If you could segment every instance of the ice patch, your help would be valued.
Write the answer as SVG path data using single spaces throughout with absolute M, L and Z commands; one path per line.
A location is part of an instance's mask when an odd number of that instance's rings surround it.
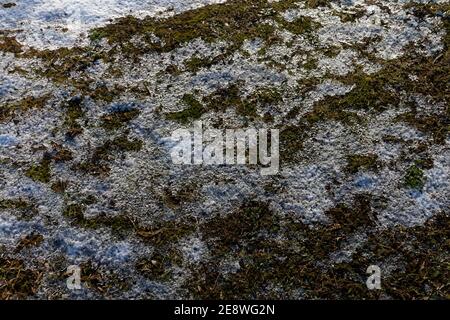
M 9 135 L 0 135 L 0 147 L 10 147 L 15 145 L 19 142 L 17 142 L 17 138 L 13 136 Z

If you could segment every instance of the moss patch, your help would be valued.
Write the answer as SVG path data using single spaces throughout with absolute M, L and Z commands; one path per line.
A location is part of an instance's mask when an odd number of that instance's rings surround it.
M 366 10 L 364 9 L 357 9 L 356 11 L 338 12 L 334 12 L 334 15 L 338 16 L 340 19 L 342 23 L 349 23 L 354 22 L 359 19 L 363 17 L 366 13 Z
M 63 180 L 56 180 L 51 186 L 51 188 L 54 192 L 59 193 L 64 193 L 68 186 L 68 182 Z
M 84 112 L 82 106 L 82 100 L 79 96 L 71 98 L 64 107 L 66 112 L 65 116 L 64 125 L 67 129 L 66 135 L 72 138 L 82 133 L 83 131 L 82 127 L 79 121 L 84 115 Z
M 313 21 L 313 19 L 309 17 L 303 16 L 304 17 L 300 17 L 295 20 L 291 22 L 289 22 L 283 19 L 279 19 L 277 20 L 282 26 L 284 28 L 290 32 L 297 35 L 302 34 L 307 34 L 317 29 L 322 26 L 318 23 Z
M 42 235 L 34 233 L 31 233 L 22 238 L 21 238 L 16 247 L 15 251 L 16 253 L 21 251 L 26 248 L 36 247 L 41 245 L 44 239 Z
M 35 205 L 31 202 L 24 199 L 16 198 L 18 199 L 0 199 L 0 209 L 5 210 L 17 210 L 18 212 L 18 218 L 22 220 L 28 220 L 35 216 L 38 212 L 38 211 Z
M 84 228 L 91 229 L 95 229 L 103 227 L 110 228 L 114 234 L 120 236 L 124 235 L 130 231 L 134 229 L 134 223 L 132 219 L 124 214 L 120 215 L 112 216 L 108 216 L 104 214 L 101 214 L 95 217 L 90 218 L 86 218 L 84 214 L 85 210 L 85 206 L 81 204 L 76 203 L 74 204 L 70 204 L 65 207 L 63 211 L 63 215 L 70 220 L 73 224 Z
M 425 178 L 424 173 L 418 166 L 414 165 L 408 169 L 406 174 L 404 178 L 404 185 L 409 188 L 421 190 L 423 187 L 425 183 Z
M 187 218 L 179 221 L 171 221 L 161 222 L 151 226 L 145 227 L 139 227 L 137 231 L 137 235 L 144 241 L 154 246 L 165 246 L 174 243 L 184 237 L 190 234 L 196 230 L 195 220 Z
M 275 32 L 273 27 L 263 23 L 263 19 L 274 15 L 267 9 L 271 6 L 265 1 L 260 0 L 256 1 L 237 1 L 233 0 L 222 4 L 215 4 L 184 12 L 163 20 L 148 18 L 142 20 L 131 17 L 119 19 L 113 24 L 94 30 L 92 34 L 99 35 L 106 37 L 110 43 L 116 43 L 127 44 L 125 49 L 131 53 L 149 49 L 159 51 L 168 52 L 181 45 L 194 39 L 199 38 L 209 42 L 223 39 L 232 42 L 236 47 L 240 47 L 245 39 L 259 37 L 265 39 Z M 136 35 L 142 36 L 147 46 L 145 49 L 138 48 L 126 42 Z
M 349 155 L 347 158 L 347 165 L 346 169 L 349 173 L 353 174 L 357 173 L 360 169 L 369 170 L 375 170 L 379 167 L 378 156 L 374 154 L 369 154 L 365 155 Z
M 102 145 L 96 148 L 87 161 L 76 164 L 72 166 L 72 170 L 79 170 L 92 175 L 96 176 L 108 173 L 110 169 L 108 162 L 114 160 L 118 156 L 126 152 L 137 152 L 141 150 L 143 145 L 142 141 L 138 139 L 129 139 L 126 135 L 122 135 L 109 140 L 108 140 Z
M 169 280 L 172 275 L 171 269 L 175 266 L 182 264 L 182 259 L 179 252 L 173 249 L 171 250 L 167 250 L 163 252 L 155 252 L 151 257 L 147 257 L 141 258 L 137 261 L 135 266 L 137 271 L 150 280 L 165 281 Z
M 80 264 L 81 274 L 81 283 L 88 288 L 99 294 L 103 297 L 107 297 L 115 291 L 126 291 L 130 289 L 130 286 L 124 278 L 120 276 L 114 271 L 110 270 L 106 270 L 100 267 L 92 261 L 88 261 Z M 64 275 L 65 278 L 68 275 Z
M 115 130 L 120 128 L 125 125 L 129 122 L 137 117 L 140 113 L 140 111 L 136 109 L 133 109 L 129 110 L 121 110 L 102 116 L 102 122 L 103 120 L 102 127 L 108 130 Z
M 203 105 L 191 94 L 185 94 L 182 99 L 183 104 L 187 105 L 187 108 L 181 111 L 167 114 L 166 117 L 169 120 L 178 121 L 184 123 L 186 123 L 191 120 L 199 119 L 205 111 Z
M 50 166 L 51 162 L 49 158 L 48 157 L 44 157 L 41 162 L 37 165 L 33 165 L 26 171 L 25 175 L 30 178 L 37 182 L 45 183 L 49 183 L 51 178 L 51 168 Z
M 12 119 L 15 115 L 19 114 L 24 113 L 32 109 L 39 109 L 43 108 L 46 104 L 50 97 L 49 95 L 45 95 L 40 97 L 36 97 L 30 96 L 18 101 L 11 104 L 4 104 L 0 106 L 0 122 Z
M 26 268 L 23 261 L 16 259 L 1 256 L 0 259 L 0 299 L 5 300 L 25 299 L 33 295 L 37 292 L 42 276 L 40 272 Z
M 290 216 L 282 217 L 274 214 L 263 204 L 252 203 L 243 206 L 243 212 L 249 210 L 255 212 L 247 217 L 231 212 L 228 217 L 217 217 L 208 222 L 201 228 L 212 254 L 211 258 L 195 267 L 185 285 L 195 298 L 204 299 L 284 299 L 298 295 L 298 288 L 302 288 L 302 297 L 312 299 L 379 299 L 382 295 L 402 299 L 425 298 L 445 298 L 448 289 L 449 261 L 447 253 L 449 244 L 449 217 L 445 214 L 439 215 L 422 226 L 411 228 L 402 227 L 380 230 L 376 229 L 376 215 L 371 206 L 372 199 L 370 195 L 361 194 L 356 196 L 352 205 L 340 204 L 326 213 L 330 218 L 330 224 L 311 226 L 307 226 Z M 388 263 L 394 256 L 400 261 L 396 271 L 385 277 L 382 282 L 382 291 L 371 291 L 366 288 L 367 266 L 374 264 Z M 329 255 L 339 250 L 346 241 L 358 230 L 364 230 L 369 236 L 354 253 L 348 262 L 333 262 Z M 221 268 L 221 263 L 226 258 L 239 264 L 238 270 L 228 273 Z M 243 225 L 233 224 L 233 220 L 243 219 Z M 406 262 L 406 269 L 401 268 Z M 258 220 L 252 220 L 256 215 Z
M 305 125 L 300 124 L 298 125 L 290 125 L 280 130 L 280 158 L 282 163 L 288 163 L 292 162 L 298 158 L 298 153 L 303 147 L 304 140 L 306 139 L 308 133 Z
M 185 284 L 196 298 L 221 299 L 246 298 L 250 299 L 277 298 L 282 290 L 287 298 L 292 291 L 299 287 L 305 288 L 310 296 L 323 294 L 322 287 L 325 282 L 331 285 L 364 289 L 365 285 L 344 277 L 336 283 L 333 275 L 317 271 L 316 262 L 328 258 L 329 254 L 337 249 L 343 240 L 343 235 L 360 227 L 372 225 L 373 221 L 370 205 L 370 198 L 363 196 L 355 199 L 355 209 L 350 209 L 342 204 L 328 213 L 335 223 L 329 226 L 319 226 L 313 229 L 290 218 L 282 218 L 271 211 L 267 204 L 251 201 L 244 204 L 239 210 L 224 217 L 217 217 L 201 226 L 203 237 L 207 242 L 212 254 L 211 259 L 203 263 L 193 271 L 193 277 Z M 239 262 L 239 270 L 230 274 L 222 273 L 218 265 L 225 257 Z M 270 290 L 272 284 L 281 290 Z M 276 241 L 282 236 L 284 241 Z M 338 293 L 342 291 L 335 287 Z
M 212 65 L 213 63 L 211 59 L 207 58 L 202 58 L 195 56 L 193 56 L 193 57 L 185 61 L 184 64 L 187 70 L 194 73 L 198 71 L 202 68 L 206 68 Z
M 52 143 L 53 149 L 50 155 L 51 160 L 52 160 L 56 162 L 64 162 L 69 161 L 73 159 L 73 154 L 71 150 L 65 148 L 61 145 L 56 143 Z
M 17 55 L 23 52 L 23 50 L 22 45 L 14 38 L 16 37 L 9 37 L 1 34 L 0 32 L 0 51 L 12 53 L 16 55 Z

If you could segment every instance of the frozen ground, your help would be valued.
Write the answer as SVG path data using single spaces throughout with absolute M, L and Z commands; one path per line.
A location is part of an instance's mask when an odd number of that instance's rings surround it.
M 241 0 L 231 1 L 27 1 L 1 0 L 0 13 L 0 297 L 5 299 L 128 298 L 158 299 L 171 298 L 363 298 L 378 299 L 449 298 L 450 258 L 450 212 L 449 1 L 286 1 Z M 276 128 L 280 130 L 280 174 L 262 177 L 257 166 L 175 166 L 170 159 L 171 133 L 178 128 L 190 128 L 196 119 L 209 128 Z M 383 290 L 366 290 L 367 266 L 379 264 L 383 273 Z M 73 291 L 66 288 L 67 266 L 81 266 L 83 289 Z
M 8 8 L 0 7 L 0 29 L 5 30 L 10 30 L 17 34 L 17 38 L 25 45 L 42 49 L 52 49 L 63 47 L 86 44 L 86 34 L 91 29 L 105 24 L 113 19 L 130 15 L 137 17 L 154 16 L 167 16 L 176 14 L 186 10 L 197 8 L 208 4 L 224 2 L 226 0 L 187 0 L 183 1 L 173 0 L 82 0 L 78 1 L 64 0 L 26 0 L 13 2 L 2 0 L 0 4 L 15 3 L 15 6 Z

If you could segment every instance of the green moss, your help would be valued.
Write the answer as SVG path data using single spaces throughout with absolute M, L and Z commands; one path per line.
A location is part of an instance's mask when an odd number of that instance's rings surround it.
M 137 117 L 140 113 L 140 111 L 136 109 L 131 109 L 133 110 L 123 110 L 114 112 L 103 116 L 102 119 L 103 122 L 101 126 L 107 130 L 115 130 L 120 128 L 125 125 L 129 122 Z
M 99 56 L 93 51 L 75 47 L 73 48 L 62 48 L 55 50 L 41 50 L 31 49 L 21 54 L 21 57 L 26 58 L 36 58 L 41 59 L 43 63 L 41 67 L 35 70 L 36 73 L 49 79 L 59 84 L 73 84 L 78 89 L 90 90 L 89 86 L 86 82 L 92 83 L 94 80 L 88 81 L 83 78 L 78 78 L 75 80 L 71 73 L 74 72 L 81 72 L 85 70 L 97 60 L 101 58 L 107 61 L 107 56 Z
M 450 82 L 450 54 L 449 47 L 450 23 L 448 23 L 448 19 L 444 19 L 444 28 L 447 32 L 444 38 L 444 51 L 435 57 L 427 57 L 415 56 L 413 53 L 408 56 L 394 62 L 390 62 L 380 74 L 380 78 L 384 80 L 385 85 L 389 85 L 396 88 L 397 92 L 401 90 L 408 92 L 412 92 L 432 98 L 431 103 L 443 103 L 449 107 L 450 96 L 449 91 L 445 85 Z M 443 114 L 437 115 L 430 115 L 417 112 L 417 106 L 410 103 L 411 107 L 411 111 L 399 116 L 396 120 L 405 122 L 423 132 L 429 134 L 435 143 L 443 144 L 448 136 L 450 120 L 450 106 Z M 418 81 L 411 81 L 411 76 L 415 77 Z
M 180 13 L 168 18 L 162 19 L 149 18 L 139 19 L 130 16 L 118 19 L 113 23 L 101 28 L 96 29 L 91 32 L 91 37 L 96 40 L 106 37 L 111 44 L 120 44 L 120 50 L 129 56 L 138 56 L 149 51 L 168 52 L 194 39 L 200 38 L 208 42 L 220 40 L 228 41 L 231 45 L 224 56 L 230 55 L 233 51 L 238 50 L 247 39 L 261 38 L 269 45 L 277 41 L 276 28 L 270 23 L 270 19 L 278 21 L 285 27 L 295 33 L 309 33 L 320 25 L 308 17 L 303 17 L 293 22 L 287 22 L 279 15 L 286 10 L 296 7 L 298 1 L 286 0 L 270 3 L 264 0 L 232 0 L 225 3 L 208 5 L 200 8 Z M 194 58 L 187 62 L 187 68 L 193 72 L 204 66 L 209 66 L 221 60 L 223 56 L 211 60 Z M 143 41 L 142 45 L 137 46 L 130 41 L 134 36 L 140 36 Z M 326 5 L 324 1 L 311 1 L 307 4 L 312 7 Z
M 312 58 L 310 59 L 304 64 L 303 63 L 303 68 L 309 71 L 316 69 L 318 65 L 318 61 L 316 59 Z
M 134 139 L 130 140 L 125 136 L 120 136 L 111 140 L 106 142 L 103 146 L 96 150 L 101 154 L 105 154 L 104 153 L 113 151 L 114 152 L 137 152 L 141 150 L 143 145 L 142 141 L 138 139 Z
M 409 188 L 421 190 L 423 187 L 425 183 L 425 179 L 424 172 L 416 165 L 412 165 L 408 170 L 404 178 L 404 185 Z
M 215 41 L 219 38 L 233 42 L 239 48 L 245 39 L 260 37 L 265 39 L 274 32 L 273 26 L 263 24 L 263 19 L 271 15 L 267 9 L 271 6 L 265 1 L 232 0 L 223 4 L 214 4 L 181 13 L 169 18 L 160 20 L 152 18 L 140 19 L 129 17 L 116 20 L 116 22 L 105 27 L 94 30 L 95 34 L 100 34 L 108 39 L 110 43 L 121 43 L 122 45 L 136 35 L 142 35 L 148 49 L 167 52 L 185 43 L 197 38 L 201 38 L 206 41 Z M 127 43 L 128 52 L 139 52 L 141 49 Z M 152 35 L 156 36 L 162 41 L 155 41 Z
M 44 157 L 44 158 L 40 163 L 39 165 L 33 165 L 26 171 L 25 175 L 30 178 L 37 182 L 45 183 L 49 183 L 51 178 L 51 169 L 50 165 L 51 163 L 50 159 Z
M 281 154 L 285 161 L 292 161 L 312 127 L 320 121 L 339 121 L 346 125 L 363 124 L 365 120 L 351 110 L 363 111 L 369 113 L 379 113 L 397 106 L 403 101 L 402 94 L 406 92 L 412 92 L 426 96 L 431 97 L 435 103 L 442 103 L 449 105 L 450 97 L 444 85 L 450 81 L 449 61 L 450 57 L 447 44 L 446 49 L 436 57 L 422 57 L 415 54 L 412 48 L 406 56 L 396 60 L 385 62 L 383 69 L 374 74 L 368 75 L 359 69 L 354 73 L 338 79 L 345 84 L 355 86 L 350 92 L 342 96 L 328 97 L 316 103 L 313 110 L 302 117 L 298 123 L 281 131 L 282 145 L 284 150 Z M 442 144 L 446 141 L 450 128 L 450 106 L 445 114 L 437 115 L 427 115 L 417 112 L 417 108 L 410 103 L 411 111 L 398 117 L 396 121 L 403 121 L 430 135 L 434 142 Z M 293 108 L 287 118 L 296 117 L 299 108 Z M 417 81 L 410 80 L 412 75 L 416 77 Z
M 357 173 L 360 169 L 371 170 L 376 170 L 379 166 L 378 160 L 378 156 L 374 154 L 368 154 L 366 155 L 351 155 L 347 157 L 347 165 L 346 169 L 349 173 L 353 174 Z
M 338 109 L 359 109 L 380 112 L 385 110 L 390 106 L 395 106 L 399 104 L 401 91 L 420 93 L 433 96 L 437 101 L 449 98 L 442 83 L 448 81 L 448 66 L 445 61 L 449 61 L 447 55 L 441 59 L 438 63 L 431 58 L 426 58 L 415 55 L 412 53 L 404 57 L 384 63 L 384 67 L 377 73 L 368 75 L 358 69 L 355 73 L 338 79 L 348 85 L 354 85 L 353 90 L 343 96 L 338 96 L 330 97 L 318 103 L 329 105 L 329 108 Z M 419 80 L 414 82 L 410 79 L 411 75 L 417 76 Z
M 217 90 L 210 95 L 204 98 L 204 101 L 207 105 L 207 110 L 221 111 L 223 112 L 230 108 L 235 109 L 237 114 L 246 118 L 247 119 L 253 119 L 257 117 L 257 107 L 266 108 L 282 101 L 282 96 L 278 89 L 271 87 L 264 87 L 257 90 L 246 98 L 242 98 L 239 86 L 242 85 L 238 82 Z
M 106 37 L 107 35 L 107 33 L 100 30 L 94 30 L 89 34 L 89 38 L 90 40 L 95 42 L 101 40 L 101 39 Z
M 318 23 L 313 21 L 313 19 L 309 17 L 303 16 L 304 17 L 300 17 L 295 20 L 291 22 L 289 22 L 281 18 L 277 20 L 282 26 L 284 28 L 290 32 L 294 34 L 300 35 L 301 34 L 308 34 L 322 26 Z
M 19 56 L 24 58 L 39 59 L 43 62 L 33 72 L 52 81 L 56 84 L 65 86 L 70 85 L 78 91 L 79 96 L 72 99 L 82 99 L 79 97 L 88 96 L 97 101 L 104 102 L 111 102 L 124 91 L 123 87 L 119 85 L 108 87 L 83 74 L 86 69 L 91 66 L 97 61 L 101 59 L 106 63 L 111 62 L 114 49 L 109 52 L 102 51 L 100 52 L 91 47 L 76 47 L 72 48 L 62 48 L 55 50 L 42 50 L 30 49 Z M 74 73 L 81 74 L 76 76 L 74 78 Z
M 344 124 L 349 125 L 357 124 L 362 122 L 361 118 L 354 112 L 350 111 L 346 111 L 343 107 L 339 107 L 335 105 L 329 104 L 327 105 L 325 101 L 324 103 L 320 103 L 310 112 L 306 114 L 303 120 L 306 121 L 308 126 L 312 126 L 319 122 L 332 120 L 334 121 L 338 121 Z
M 302 124 L 297 125 L 291 125 L 284 128 L 280 130 L 280 159 L 282 163 L 288 163 L 292 162 L 298 158 L 297 154 L 303 147 L 304 140 L 307 138 L 307 127 Z
M 0 202 L 0 208 L 3 209 L 27 209 L 31 207 L 30 203 L 24 200 L 20 199 L 1 199 Z
M 33 217 L 38 213 L 38 211 L 36 207 L 33 203 L 23 199 L 17 198 L 19 199 L 0 199 L 0 209 L 5 210 L 17 210 L 18 212 L 18 219 L 23 220 L 29 220 Z
M 226 87 L 217 89 L 217 90 L 203 100 L 208 104 L 208 110 L 223 111 L 227 109 L 232 107 L 236 108 L 240 108 L 243 104 L 239 87 L 240 83 L 234 83 Z
M 0 122 L 2 122 L 13 118 L 16 113 L 23 113 L 33 109 L 39 109 L 43 108 L 46 104 L 50 97 L 49 95 L 45 95 L 40 97 L 36 97 L 30 96 L 18 101 L 11 104 L 5 104 L 0 106 Z
M 354 84 L 355 86 L 351 91 L 344 96 L 331 97 L 326 99 L 325 103 L 329 104 L 331 109 L 332 108 L 337 110 L 346 108 L 351 109 L 355 109 L 383 111 L 390 105 L 395 105 L 398 101 L 397 97 L 390 92 L 387 87 L 390 81 L 385 81 L 387 76 L 383 72 L 375 75 L 366 75 L 362 73 L 359 73 L 355 76 L 349 76 L 346 80 L 350 80 L 349 84 Z
M 316 104 L 316 105 L 312 111 L 304 115 L 297 124 L 287 126 L 280 130 L 280 154 L 282 162 L 291 163 L 298 158 L 298 153 L 303 147 L 304 141 L 309 137 L 311 129 L 318 123 L 325 121 L 338 121 L 346 125 L 352 125 L 363 122 L 361 119 L 356 113 L 337 108 L 325 102 Z M 290 118 L 294 117 L 298 109 L 295 106 L 289 113 L 287 117 Z
M 82 133 L 83 130 L 79 122 L 80 119 L 84 116 L 84 112 L 82 106 L 82 99 L 79 97 L 73 97 L 64 105 L 65 111 L 65 116 L 64 125 L 67 129 L 66 134 L 70 137 L 74 137 Z
M 188 107 L 182 111 L 170 113 L 165 116 L 169 120 L 178 121 L 182 123 L 185 123 L 191 120 L 199 119 L 205 111 L 203 106 L 193 95 L 189 94 L 185 94 L 182 99 L 183 104 L 187 105 Z
M 205 67 L 205 68 L 210 66 L 212 62 L 211 61 L 209 58 L 202 58 L 195 56 L 193 56 L 193 57 L 185 61 L 184 64 L 187 70 L 194 73 Z
M 257 117 L 257 107 L 267 107 L 278 103 L 282 99 L 281 95 L 277 89 L 273 88 L 263 88 L 258 90 L 248 97 L 244 99 L 241 99 L 241 101 L 235 100 L 239 102 L 236 106 L 236 113 L 247 118 L 253 119 Z
M 432 139 L 437 143 L 444 144 L 450 131 L 450 114 L 446 115 L 418 115 L 414 109 L 413 111 L 401 115 L 396 118 L 397 121 L 402 121 L 414 127 L 420 131 L 429 134 Z
M 66 206 L 63 211 L 63 216 L 68 217 L 66 218 L 72 219 L 78 221 L 84 219 L 84 207 L 78 204 L 71 204 L 67 206 Z
M 251 96 L 248 100 L 253 103 L 253 102 L 259 104 L 259 105 L 264 107 L 274 105 L 280 102 L 283 98 L 280 92 L 277 88 L 265 87 L 260 89 L 259 89 L 253 94 Z
M 72 166 L 71 169 L 74 170 L 79 171 L 95 176 L 101 176 L 109 173 L 111 169 L 110 168 L 108 164 L 102 162 L 101 159 L 96 158 L 92 158 L 92 159 L 87 161 L 81 162 Z

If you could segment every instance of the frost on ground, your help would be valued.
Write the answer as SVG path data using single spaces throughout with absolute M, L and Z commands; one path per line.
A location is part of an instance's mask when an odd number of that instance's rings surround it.
M 448 298 L 450 273 L 450 150 L 449 146 L 450 116 L 450 38 L 449 1 L 368 1 L 293 0 L 167 1 L 33 1 L 1 0 L 0 13 L 0 298 L 40 299 L 123 298 L 163 299 L 168 298 L 222 299 L 231 298 L 358 298 L 381 299 Z M 207 128 L 276 128 L 280 130 L 280 173 L 273 176 L 261 176 L 258 166 L 175 166 L 170 159 L 171 133 L 178 128 L 190 128 L 197 119 Z M 369 291 L 365 285 L 368 265 L 382 267 L 382 290 Z M 82 290 L 67 289 L 67 266 L 81 266 Z
M 116 18 L 132 15 L 136 17 L 156 16 L 160 17 L 173 15 L 183 11 L 200 7 L 207 4 L 221 3 L 226 0 L 95 0 L 80 0 L 76 1 L 68 0 L 20 0 L 13 2 L 2 0 L 0 11 L 0 29 L 12 31 L 20 42 L 25 45 L 42 49 L 55 49 L 61 47 L 70 47 L 87 44 L 86 36 L 90 29 L 104 25 Z

